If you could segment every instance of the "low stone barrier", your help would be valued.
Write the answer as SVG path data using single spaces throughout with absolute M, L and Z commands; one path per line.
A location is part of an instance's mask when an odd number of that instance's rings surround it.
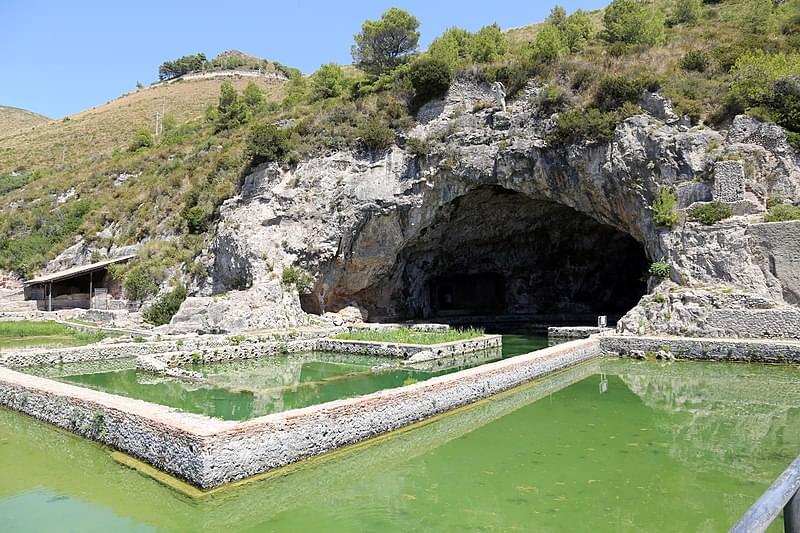
M 593 334 L 608 333 L 614 330 L 610 328 L 603 328 L 595 326 L 552 326 L 547 329 L 548 337 L 561 338 L 574 338 L 572 339 L 587 338 Z
M 739 361 L 766 363 L 800 363 L 800 342 L 784 340 L 705 338 L 663 337 L 648 337 L 612 335 L 598 337 L 602 353 L 626 357 L 646 358 L 666 355 L 678 359 L 701 360 Z
M 237 360 L 244 360 L 314 350 L 318 341 L 314 339 L 282 342 L 251 342 L 220 346 L 210 346 L 200 347 L 192 351 L 185 350 L 142 355 L 137 357 L 137 368 L 150 372 L 161 373 L 166 368 L 201 363 L 205 364 Z
M 599 356 L 600 344 L 596 337 L 562 344 L 531 353 L 464 370 L 407 386 L 266 416 L 243 422 L 224 421 L 178 411 L 165 407 L 54 381 L 0 367 L 0 405 L 26 413 L 78 434 L 116 448 L 204 489 L 215 487 L 374 437 L 449 410 L 465 405 Z
M 408 359 L 422 352 L 431 352 L 433 358 L 443 357 L 479 351 L 495 349 L 502 346 L 502 335 L 484 335 L 477 338 L 430 345 L 393 343 L 384 343 L 369 341 L 345 340 L 340 339 L 324 338 L 317 341 L 316 350 L 322 351 Z
M 243 336 L 205 335 L 201 336 L 177 337 L 172 339 L 138 342 L 104 342 L 77 347 L 20 349 L 0 353 L 0 366 L 19 368 L 134 357 L 169 352 L 179 352 L 208 354 L 219 353 L 220 360 L 230 360 L 238 357 L 225 357 L 221 354 L 250 353 L 257 353 L 262 345 L 290 344 L 302 340 L 310 341 L 341 330 L 337 329 L 321 329 L 317 330 L 301 330 L 285 332 L 265 333 Z

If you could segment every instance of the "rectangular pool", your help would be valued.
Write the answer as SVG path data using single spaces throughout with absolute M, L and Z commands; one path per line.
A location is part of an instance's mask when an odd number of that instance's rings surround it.
M 104 448 L 15 412 L 0 409 L 0 511 L 4 528 L 15 531 L 295 531 L 554 531 L 631 532 L 726 531 L 800 451 L 800 368 L 785 366 L 689 362 L 665 363 L 606 360 L 586 363 L 364 446 L 345 450 L 268 475 L 265 479 L 224 490 L 202 500 L 192 500 L 114 462 Z M 312 365 L 308 383 L 339 375 L 336 368 Z

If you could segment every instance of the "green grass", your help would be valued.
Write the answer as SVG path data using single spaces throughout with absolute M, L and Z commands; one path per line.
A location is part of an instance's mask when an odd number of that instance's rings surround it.
M 369 330 L 360 330 L 338 334 L 334 338 L 340 340 L 348 340 L 397 343 L 404 344 L 417 344 L 430 345 L 476 338 L 484 335 L 484 330 L 479 328 L 453 329 L 432 332 L 418 331 L 405 327 L 391 329 Z
M 0 321 L 0 349 L 38 347 L 69 346 L 77 346 L 94 343 L 106 338 L 107 334 L 100 332 L 85 332 L 51 321 L 24 321 Z

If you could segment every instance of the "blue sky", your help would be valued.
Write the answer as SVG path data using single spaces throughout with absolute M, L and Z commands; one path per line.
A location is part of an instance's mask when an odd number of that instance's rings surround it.
M 57 118 L 106 102 L 134 88 L 137 80 L 147 84 L 155 80 L 159 63 L 190 53 L 205 52 L 210 58 L 225 49 L 236 49 L 296 67 L 308 73 L 327 62 L 349 63 L 353 35 L 366 18 L 377 18 L 389 7 L 396 6 L 409 10 L 421 21 L 422 45 L 426 45 L 444 30 L 454 25 L 473 30 L 496 21 L 505 29 L 543 20 L 556 1 L 506 0 L 465 1 L 410 0 L 270 1 L 206 1 L 134 0 L 130 1 L 96 0 L 0 0 L 0 105 L 16 106 Z M 601 8 L 608 0 L 575 0 L 558 2 L 569 10 Z

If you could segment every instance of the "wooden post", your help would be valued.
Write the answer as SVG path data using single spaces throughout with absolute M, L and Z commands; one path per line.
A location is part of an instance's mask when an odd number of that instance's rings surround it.
M 89 298 L 89 307 L 90 311 L 92 309 L 93 301 L 93 272 L 90 271 L 90 277 Z
M 48 286 L 49 286 L 48 297 L 48 311 L 52 311 L 52 282 L 50 282 Z

